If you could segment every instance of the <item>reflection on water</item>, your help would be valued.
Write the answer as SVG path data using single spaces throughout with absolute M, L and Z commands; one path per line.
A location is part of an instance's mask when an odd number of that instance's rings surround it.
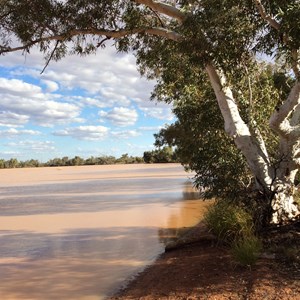
M 32 169 L 34 174 L 30 180 L 31 169 L 0 170 L 2 180 L 0 190 L 0 299 L 102 299 L 124 284 L 125 280 L 153 261 L 157 255 L 163 251 L 165 242 L 177 236 L 183 228 L 194 225 L 200 218 L 207 203 L 197 199 L 198 195 L 187 180 L 187 175 L 179 165 L 132 166 L 98 166 L 77 168 L 47 169 Z
M 200 199 L 200 193 L 195 189 L 193 187 L 190 181 L 186 181 L 182 186 L 182 200 L 177 205 L 179 205 L 177 210 L 172 210 L 168 213 L 167 226 L 159 228 L 158 233 L 159 241 L 165 245 L 177 239 L 181 235 L 185 233 L 188 229 L 190 227 L 196 224 L 200 220 L 207 208 L 210 203 L 204 201 Z M 176 207 L 176 204 L 173 204 L 172 207 Z

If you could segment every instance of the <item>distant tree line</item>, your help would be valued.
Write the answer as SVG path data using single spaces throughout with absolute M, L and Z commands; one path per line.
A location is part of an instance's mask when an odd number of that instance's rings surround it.
M 167 163 L 176 162 L 175 154 L 171 147 L 164 147 L 156 150 L 144 152 L 143 157 L 134 156 L 130 156 L 126 153 L 117 158 L 113 156 L 104 156 L 96 157 L 92 156 L 86 159 L 77 156 L 70 158 L 66 156 L 61 158 L 54 158 L 44 163 L 36 159 L 32 159 L 24 161 L 20 161 L 16 158 L 12 158 L 8 160 L 0 159 L 0 169 L 11 168 L 51 167 L 66 166 L 98 165 L 128 164 L 151 163 Z
M 144 152 L 143 159 L 145 163 L 170 163 L 179 161 L 177 159 L 176 152 L 173 151 L 172 147 L 164 146 L 166 147 L 156 149 L 156 150 Z

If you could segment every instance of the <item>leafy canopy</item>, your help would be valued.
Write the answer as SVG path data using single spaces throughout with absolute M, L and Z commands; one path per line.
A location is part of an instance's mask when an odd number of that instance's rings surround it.
M 250 173 L 243 155 L 236 147 L 232 140 L 224 132 L 222 116 L 215 102 L 215 97 L 212 89 L 206 77 L 181 77 L 176 79 L 176 70 L 181 73 L 177 64 L 177 69 L 171 70 L 176 82 L 172 81 L 160 83 L 156 88 L 158 94 L 162 89 L 164 94 L 169 94 L 170 99 L 174 99 L 174 112 L 177 118 L 176 122 L 163 128 L 156 136 L 156 146 L 170 145 L 176 147 L 176 154 L 182 163 L 190 169 L 196 171 L 195 182 L 198 187 L 202 188 L 205 197 L 214 197 L 235 198 L 240 195 L 244 196 L 249 185 L 253 184 L 252 174 Z M 273 66 L 261 63 L 256 65 L 242 77 L 241 81 L 236 81 L 234 92 L 239 95 L 241 112 L 253 131 L 258 128 L 263 136 L 268 147 L 271 159 L 274 165 L 279 160 L 277 152 L 278 140 L 267 125 L 268 119 L 277 103 L 286 92 L 288 79 Z M 174 85 L 182 85 L 180 89 L 181 93 L 176 94 L 178 87 L 173 91 Z M 249 81 L 251 85 L 251 97 L 249 89 Z
M 272 54 L 278 50 L 280 54 L 288 52 L 292 47 L 299 48 L 300 23 L 300 3 L 296 0 L 287 0 L 261 1 L 267 10 L 267 14 L 275 17 L 282 25 L 279 32 L 270 26 L 261 18 L 254 0 L 203 0 L 199 1 L 187 0 L 161 2 L 174 4 L 184 16 L 180 22 L 175 19 L 159 13 L 152 8 L 157 1 L 104 0 L 100 1 L 96 0 L 2 0 L 0 10 L 0 24 L 1 40 L 0 52 L 4 53 L 16 45 L 21 44 L 25 51 L 29 51 L 32 46 L 37 44 L 42 52 L 54 59 L 59 59 L 70 53 L 83 55 L 92 53 L 104 45 L 104 41 L 111 38 L 118 50 L 139 49 L 143 52 L 160 46 L 161 43 L 168 43 L 164 38 L 162 42 L 161 36 L 169 38 L 164 32 L 176 32 L 182 41 L 177 46 L 180 50 L 189 54 L 190 58 L 198 63 L 211 60 L 229 70 L 246 60 L 256 51 Z M 288 33 L 288 41 L 283 41 L 282 33 Z M 154 32 L 149 29 L 159 29 L 161 30 Z

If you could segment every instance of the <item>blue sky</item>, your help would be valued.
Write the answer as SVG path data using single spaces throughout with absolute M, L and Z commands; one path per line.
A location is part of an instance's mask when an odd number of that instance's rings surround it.
M 119 157 L 123 153 L 141 156 L 144 151 L 153 149 L 154 134 L 167 123 L 171 123 L 173 119 L 170 106 L 162 103 L 157 103 L 149 100 L 154 83 L 140 77 L 136 69 L 135 59 L 132 54 L 117 54 L 114 48 L 108 47 L 98 51 L 97 55 L 92 55 L 85 57 L 70 56 L 58 62 L 51 62 L 43 74 L 39 74 L 46 63 L 39 51 L 33 49 L 30 54 L 25 56 L 20 52 L 11 53 L 0 58 L 0 158 L 8 159 L 14 157 L 20 160 L 26 160 L 32 158 L 42 161 L 46 161 L 51 158 L 67 156 L 72 157 L 76 155 L 86 158 L 90 156 L 111 155 Z

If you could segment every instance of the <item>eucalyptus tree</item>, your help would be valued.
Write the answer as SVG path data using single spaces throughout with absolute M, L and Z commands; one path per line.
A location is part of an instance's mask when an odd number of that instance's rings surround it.
M 155 136 L 155 146 L 160 147 L 167 145 L 175 147 L 177 159 L 186 167 L 196 172 L 194 182 L 205 198 L 216 198 L 250 206 L 255 216 L 255 211 L 259 212 L 259 220 L 265 222 L 270 208 L 262 200 L 259 194 L 251 192 L 255 183 L 243 155 L 237 148 L 230 137 L 225 133 L 221 114 L 219 109 L 215 104 L 215 96 L 212 88 L 207 81 L 202 82 L 204 78 L 185 75 L 179 82 L 178 78 L 179 74 L 184 73 L 184 69 L 180 69 L 180 66 L 174 64 L 173 75 L 177 79 L 176 84 L 181 93 L 173 96 L 175 100 L 173 111 L 176 117 L 175 123 L 164 126 Z M 236 78 L 235 85 L 240 97 L 239 108 L 243 120 L 249 124 L 251 119 L 255 119 L 268 149 L 270 158 L 274 165 L 278 160 L 277 153 L 278 139 L 268 126 L 268 120 L 265 116 L 270 115 L 277 104 L 293 82 L 293 78 L 288 78 L 271 63 L 259 63 L 247 71 L 247 76 L 240 78 Z M 251 83 L 252 109 L 248 105 L 249 94 L 249 79 Z M 173 78 L 169 84 L 163 83 L 164 90 L 171 89 L 174 82 Z
M 186 65 L 183 74 L 179 74 L 179 82 L 182 76 L 201 78 L 205 75 L 214 91 L 216 101 L 223 118 L 225 131 L 245 158 L 255 180 L 257 189 L 261 191 L 272 210 L 271 222 L 280 223 L 294 219 L 300 214 L 299 208 L 294 201 L 295 179 L 300 163 L 299 157 L 300 79 L 299 54 L 300 42 L 300 5 L 298 0 L 198 0 L 157 1 L 149 0 L 30 0 L 2 0 L 0 8 L 0 54 L 16 51 L 30 52 L 31 47 L 37 46 L 46 56 L 46 67 L 50 60 L 58 60 L 69 54 L 87 55 L 96 51 L 111 39 L 118 51 L 135 51 L 141 72 L 150 78 L 157 78 L 158 82 L 153 95 L 162 100 L 167 101 L 181 93 L 173 73 L 169 71 L 176 65 Z M 270 128 L 275 132 L 279 140 L 275 163 L 271 158 L 259 126 L 255 122 L 251 79 L 246 96 L 241 94 L 235 84 L 239 77 L 247 77 L 247 71 L 252 67 L 255 53 L 277 56 L 285 72 L 292 74 L 294 79 L 287 96 L 274 106 L 271 116 L 267 116 Z M 247 97 L 249 115 L 246 121 L 240 110 L 240 105 Z M 176 54 L 179 58 L 176 62 L 167 58 Z M 192 90 L 194 85 L 187 85 L 183 88 Z

